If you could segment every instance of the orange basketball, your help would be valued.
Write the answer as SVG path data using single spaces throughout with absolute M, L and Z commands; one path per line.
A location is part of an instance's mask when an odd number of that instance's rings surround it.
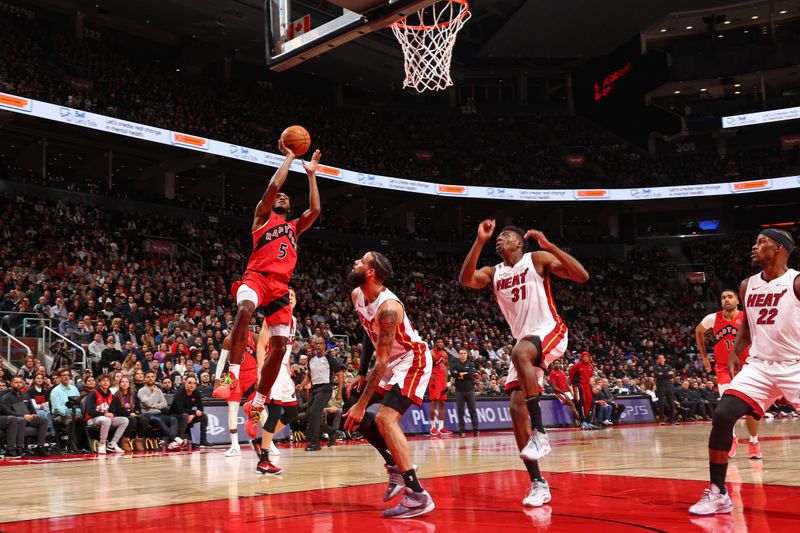
M 286 128 L 281 134 L 281 138 L 286 146 L 293 152 L 295 156 L 301 156 L 307 152 L 311 145 L 310 135 L 304 127 L 297 125 L 293 125 Z

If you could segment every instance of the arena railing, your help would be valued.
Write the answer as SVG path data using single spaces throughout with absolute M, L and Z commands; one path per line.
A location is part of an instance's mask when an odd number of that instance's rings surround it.
M 82 356 L 80 363 L 77 360 L 73 361 L 73 370 L 76 365 L 80 366 L 82 372 L 86 367 L 86 360 L 87 358 L 85 349 L 70 339 L 59 333 L 59 332 L 48 326 L 43 326 L 42 340 L 43 346 L 49 348 L 53 342 L 52 339 L 54 335 L 63 340 L 80 352 Z
M 12 344 L 16 344 L 22 347 L 25 352 L 25 357 L 33 355 L 31 349 L 26 344 L 16 337 L 11 333 L 1 328 L 0 329 L 0 338 L 7 338 L 8 340 L 6 344 L 6 355 L 5 359 L 9 364 L 13 364 L 12 361 Z

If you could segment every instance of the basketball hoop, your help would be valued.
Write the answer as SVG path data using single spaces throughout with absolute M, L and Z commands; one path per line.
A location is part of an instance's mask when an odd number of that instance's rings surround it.
M 428 90 L 439 91 L 453 85 L 450 75 L 452 55 L 457 33 L 471 16 L 467 0 L 440 0 L 429 7 L 401 19 L 390 25 L 403 50 L 405 74 L 403 88 L 410 87 L 421 93 Z

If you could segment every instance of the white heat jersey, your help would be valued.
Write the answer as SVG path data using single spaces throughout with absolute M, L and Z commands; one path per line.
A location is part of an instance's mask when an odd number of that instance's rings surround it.
M 292 316 L 292 321 L 290 327 L 289 336 L 287 341 L 286 350 L 282 361 L 282 365 L 286 365 L 289 364 L 293 345 L 295 341 L 296 330 L 297 320 L 295 316 Z
M 557 312 L 549 279 L 538 274 L 533 263 L 531 253 L 526 253 L 516 265 L 510 266 L 500 263 L 496 265 L 493 283 L 494 296 L 511 330 L 513 337 L 518 341 L 530 336 L 538 336 L 542 341 L 543 352 L 547 352 L 549 343 L 557 338 L 559 342 L 567 333 L 567 328 Z
M 800 356 L 800 302 L 794 292 L 794 281 L 800 272 L 789 268 L 783 275 L 769 282 L 763 280 L 760 273 L 749 278 L 744 301 L 751 338 L 750 355 L 763 359 L 777 361 L 797 360 Z
M 374 345 L 377 347 L 379 325 L 376 319 L 376 312 L 383 303 L 388 300 L 395 300 L 402 304 L 397 296 L 390 289 L 384 288 L 375 300 L 367 306 L 364 295 L 360 288 L 355 288 L 355 309 L 359 319 Z M 427 350 L 427 346 L 412 325 L 404 308 L 404 320 L 398 326 L 394 341 L 390 350 L 389 359 L 390 363 L 412 352 L 423 355 Z

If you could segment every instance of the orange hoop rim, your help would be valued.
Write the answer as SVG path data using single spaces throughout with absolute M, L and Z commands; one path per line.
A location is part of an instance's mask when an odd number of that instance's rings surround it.
M 464 9 L 461 11 L 459 16 L 448 21 L 432 25 L 406 25 L 404 21 L 406 20 L 408 16 L 402 18 L 390 25 L 396 28 L 415 31 L 430 31 L 430 30 L 446 28 L 456 21 L 467 17 L 469 13 L 469 7 L 468 0 L 446 0 L 450 3 L 464 4 Z

